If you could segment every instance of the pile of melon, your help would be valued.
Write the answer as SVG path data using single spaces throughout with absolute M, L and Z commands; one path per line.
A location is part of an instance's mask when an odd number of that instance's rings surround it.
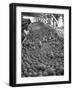
M 30 77 L 45 76 L 60 75 L 64 75 L 64 38 L 59 36 L 56 30 L 52 27 L 51 27 L 47 24 L 45 24 L 40 22 L 37 22 L 29 24 L 28 29 L 27 27 L 27 31 L 29 31 L 29 33 L 27 35 L 23 34 L 25 35 L 22 42 L 22 52 L 21 50 L 22 54 L 22 77 Z

